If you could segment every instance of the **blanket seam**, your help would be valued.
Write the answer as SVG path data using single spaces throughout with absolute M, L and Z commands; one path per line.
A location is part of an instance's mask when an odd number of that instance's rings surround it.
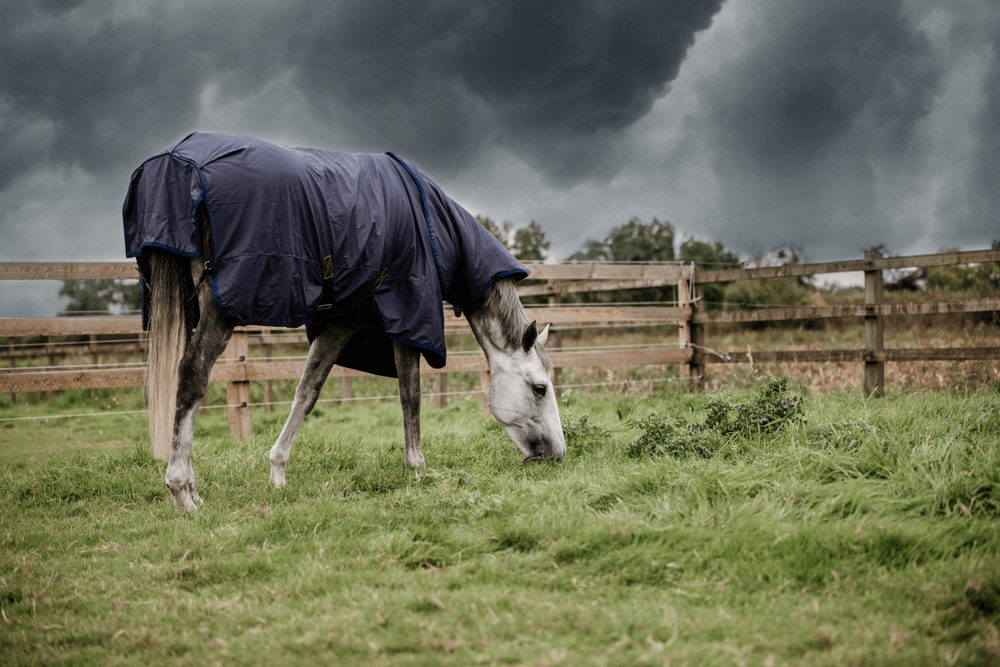
M 422 184 L 407 164 L 400 158 L 391 152 L 385 153 L 399 163 L 406 171 L 410 176 L 416 185 L 419 191 L 425 224 L 429 236 L 431 247 L 440 281 L 443 285 L 445 279 L 444 270 L 440 262 L 437 247 L 429 217 L 429 211 L 424 188 Z

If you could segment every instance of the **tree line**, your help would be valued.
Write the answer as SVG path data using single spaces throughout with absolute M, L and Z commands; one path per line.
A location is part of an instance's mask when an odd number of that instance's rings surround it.
M 651 222 L 645 224 L 639 217 L 634 217 L 626 223 L 614 228 L 603 241 L 588 240 L 580 250 L 567 258 L 567 262 L 691 262 L 711 268 L 724 268 L 742 266 L 738 255 L 725 249 L 720 242 L 710 243 L 691 238 L 684 239 L 675 250 L 676 230 L 670 223 L 653 218 Z M 498 224 L 486 216 L 476 216 L 480 223 L 497 238 L 521 261 L 542 261 L 548 257 L 549 242 L 540 226 L 532 220 L 527 227 L 515 229 L 508 223 Z M 600 293 L 567 295 L 564 300 L 582 302 L 660 302 L 676 300 L 676 288 L 671 286 L 662 287 L 613 291 Z M 706 301 L 719 302 L 723 299 L 724 285 L 706 285 Z
M 675 250 L 676 229 L 668 222 L 661 221 L 654 217 L 650 223 L 644 223 L 639 217 L 634 217 L 626 223 L 611 230 L 603 241 L 587 240 L 582 249 L 564 260 L 571 262 L 692 262 L 712 268 L 724 268 L 742 265 L 738 255 L 725 249 L 720 242 L 709 243 L 689 237 L 680 243 L 679 250 Z M 533 220 L 524 228 L 514 229 L 509 222 L 498 224 L 487 216 L 477 216 L 477 220 L 500 241 L 521 261 L 542 261 L 548 258 L 549 242 L 540 226 Z

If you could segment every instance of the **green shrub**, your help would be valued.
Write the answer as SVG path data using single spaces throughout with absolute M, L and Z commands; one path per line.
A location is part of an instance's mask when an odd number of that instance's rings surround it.
M 704 458 L 710 458 L 716 454 L 720 445 L 717 438 L 706 432 L 704 424 L 698 423 L 690 424 L 672 417 L 654 415 L 635 422 L 636 426 L 643 429 L 643 435 L 631 444 L 627 451 L 629 456 L 634 457 L 645 455 L 668 455 L 678 458 L 686 458 L 690 456 L 698 456 Z
M 738 433 L 745 434 L 774 431 L 782 427 L 786 422 L 800 420 L 804 415 L 802 407 L 805 398 L 789 394 L 787 387 L 787 378 L 774 378 L 765 384 L 754 399 L 746 402 L 732 402 L 730 395 L 724 393 L 713 396 L 709 399 L 708 414 L 705 423 L 706 427 L 726 434 Z
M 730 394 L 722 393 L 709 398 L 707 419 L 702 423 L 689 423 L 676 418 L 656 415 L 634 422 L 635 426 L 644 430 L 643 434 L 629 446 L 627 453 L 632 457 L 667 454 L 679 458 L 695 455 L 709 459 L 721 449 L 721 438 L 732 435 L 749 435 L 775 432 L 788 422 L 800 420 L 804 417 L 802 405 L 805 398 L 792 395 L 787 391 L 787 378 L 776 378 L 767 382 L 752 400 L 744 402 L 734 402 Z
M 562 426 L 565 442 L 567 449 L 575 454 L 590 451 L 608 444 L 611 438 L 611 431 L 596 424 L 590 423 L 589 416 L 585 415 L 574 421 L 563 422 Z

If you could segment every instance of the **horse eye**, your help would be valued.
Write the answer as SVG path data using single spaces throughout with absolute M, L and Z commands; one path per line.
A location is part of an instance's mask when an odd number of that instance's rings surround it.
M 533 392 L 539 397 L 544 397 L 548 387 L 544 384 L 533 384 L 532 387 Z

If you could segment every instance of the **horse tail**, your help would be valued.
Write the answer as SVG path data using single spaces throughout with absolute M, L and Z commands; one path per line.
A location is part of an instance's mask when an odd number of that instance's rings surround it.
M 184 304 L 183 287 L 187 282 L 185 272 L 189 270 L 189 260 L 167 251 L 154 250 L 150 258 L 150 304 L 147 379 L 150 432 L 154 457 L 161 460 L 169 460 L 175 417 L 178 386 L 178 368 L 186 346 L 186 320 Z

